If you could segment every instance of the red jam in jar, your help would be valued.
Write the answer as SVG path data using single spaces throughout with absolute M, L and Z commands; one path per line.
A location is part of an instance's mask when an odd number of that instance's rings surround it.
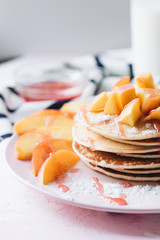
M 57 100 L 59 101 L 71 99 L 78 97 L 82 94 L 84 88 L 87 82 L 87 76 L 86 72 L 84 72 L 78 69 L 60 68 L 54 69 L 54 68 L 47 71 L 43 71 L 35 72 L 37 73 L 26 71 L 25 73 L 24 71 L 20 72 L 16 75 L 16 90 L 25 101 L 36 101 L 53 100 Z

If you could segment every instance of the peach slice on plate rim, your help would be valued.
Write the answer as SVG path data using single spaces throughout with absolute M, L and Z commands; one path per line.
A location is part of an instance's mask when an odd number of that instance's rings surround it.
M 27 160 L 31 159 L 32 155 L 34 149 L 39 143 L 48 139 L 54 139 L 52 138 L 60 139 L 64 139 L 72 141 L 72 127 L 63 126 L 61 127 L 52 127 L 45 129 L 46 128 L 41 128 L 30 131 L 25 133 L 19 137 L 16 143 L 16 147 L 17 157 L 19 160 Z
M 31 116 L 27 118 L 25 118 L 21 120 L 14 125 L 14 131 L 19 135 L 20 135 L 28 131 L 35 129 L 44 127 L 45 128 L 51 127 L 54 126 L 54 127 L 61 126 L 71 126 L 71 128 L 74 124 L 75 123 L 71 118 L 63 116 L 64 115 L 55 115 L 51 116 L 47 115 L 39 115 L 37 116 Z
M 72 114 L 68 112 L 63 111 L 65 112 L 63 112 L 59 110 L 53 109 L 44 109 L 46 110 L 39 111 L 32 114 L 31 116 L 54 116 L 59 115 L 67 117 L 73 118 L 73 114 Z
M 60 110 L 66 114 L 67 113 L 72 116 L 73 116 L 85 105 L 89 103 L 86 101 L 70 101 L 72 102 L 68 102 L 64 104 L 63 105 Z
M 34 150 L 33 153 L 31 164 L 31 168 L 35 176 L 37 176 L 40 169 L 42 165 L 49 156 L 50 154 L 59 150 L 68 150 L 73 151 L 72 148 L 72 142 L 71 140 L 59 139 L 51 139 L 42 142 L 37 145 Z
M 45 185 L 46 185 L 52 182 L 58 177 L 66 172 L 76 164 L 78 163 L 79 159 L 79 158 L 73 151 L 67 150 L 60 150 L 53 153 L 45 160 L 39 171 L 38 176 L 39 180 Z

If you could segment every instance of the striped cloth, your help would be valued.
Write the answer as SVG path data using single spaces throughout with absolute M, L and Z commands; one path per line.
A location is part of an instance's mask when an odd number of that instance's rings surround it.
M 72 61 L 64 63 L 63 64 L 64 67 L 72 68 L 87 69 L 89 72 L 89 81 L 85 88 L 81 97 L 82 98 L 93 96 L 100 92 L 105 90 L 109 90 L 114 81 L 115 81 L 122 76 L 130 75 L 131 79 L 133 78 L 132 64 L 130 62 L 123 54 L 116 54 L 111 52 L 107 52 L 93 56 L 86 56 L 79 58 L 73 59 Z M 13 134 L 13 126 L 15 122 L 23 118 L 28 116 L 34 112 L 39 110 L 46 109 L 59 109 L 65 102 L 47 101 L 29 102 L 25 102 L 19 95 L 13 86 L 9 86 L 0 90 L 0 141 L 9 137 Z

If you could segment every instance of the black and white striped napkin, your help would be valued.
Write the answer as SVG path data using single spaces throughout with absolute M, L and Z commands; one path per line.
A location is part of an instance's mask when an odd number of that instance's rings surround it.
M 89 73 L 89 80 L 85 88 L 81 97 L 82 98 L 93 96 L 100 92 L 104 90 L 110 90 L 106 88 L 111 85 L 114 78 L 116 79 L 122 76 L 128 75 L 132 78 L 133 76 L 132 65 L 129 61 L 122 57 L 115 57 L 118 56 L 113 54 L 109 53 L 104 53 L 93 56 L 86 56 L 74 59 L 71 61 L 62 64 L 62 66 L 70 68 L 87 69 Z M 9 137 L 13 134 L 13 124 L 17 121 L 32 114 L 33 112 L 44 109 L 59 109 L 65 102 L 47 101 L 29 102 L 25 102 L 19 95 L 14 87 L 8 86 L 0 90 L 0 141 Z

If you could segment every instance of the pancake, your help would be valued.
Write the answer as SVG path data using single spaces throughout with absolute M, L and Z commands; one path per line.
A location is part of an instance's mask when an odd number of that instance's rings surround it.
M 139 161 L 132 158 L 132 162 L 127 162 L 127 158 L 123 156 L 123 160 L 118 159 L 120 156 L 117 158 L 116 154 L 107 153 L 99 152 L 101 151 L 96 151 L 92 152 L 87 148 L 74 142 L 73 144 L 73 148 L 76 153 L 86 165 L 92 169 L 102 173 L 108 176 L 112 177 L 126 180 L 139 181 L 159 181 L 160 179 L 160 159 L 156 160 L 157 161 L 152 160 L 148 161 Z M 104 160 L 106 164 L 103 163 L 103 167 L 101 165 L 102 160 L 104 163 Z M 137 169 L 137 166 L 139 166 L 139 169 Z M 136 164 L 135 166 L 135 161 L 137 161 Z
M 153 169 L 160 168 L 160 158 L 148 159 L 131 158 L 131 157 L 122 156 L 112 153 L 100 151 L 92 151 L 88 148 L 84 146 L 77 143 L 78 142 L 73 142 L 73 148 L 76 153 L 81 159 L 96 165 L 107 168 L 111 168 L 116 170 L 121 169 L 121 170 L 126 169 L 144 169 L 148 170 L 149 169 Z
M 109 168 L 99 167 L 101 166 L 96 166 L 91 163 L 86 161 L 87 160 L 82 160 L 84 161 L 86 165 L 92 169 L 102 173 L 108 176 L 120 179 L 122 179 L 130 181 L 159 181 L 160 179 L 160 173 L 156 173 L 152 174 L 153 173 L 147 174 L 136 174 L 120 172 Z
M 130 157 L 141 158 L 145 158 L 143 159 L 147 158 L 151 158 L 149 159 L 154 158 L 160 158 L 160 152 L 154 152 L 152 153 L 148 153 L 138 154 L 134 153 L 128 154 L 129 153 L 125 154 L 123 155 L 125 156 Z
M 128 125 L 124 124 L 119 124 L 117 116 L 113 115 L 106 115 L 102 112 L 97 113 L 87 112 L 87 109 L 82 109 L 84 110 L 79 111 L 77 115 L 77 120 L 91 129 L 92 131 L 97 133 L 107 138 L 114 140 L 142 140 L 146 139 L 159 138 L 160 134 L 154 124 L 150 123 L 140 120 L 136 123 L 135 127 L 132 127 Z
M 151 139 L 135 140 L 126 140 L 118 139 L 114 139 L 114 141 L 116 141 L 128 144 L 142 146 L 158 146 L 160 149 L 160 138 L 151 138 Z
M 135 154 L 142 153 L 140 154 L 158 152 L 159 150 L 157 146 L 140 146 L 122 143 L 120 142 L 114 141 L 110 139 L 108 139 L 98 134 L 87 129 L 87 127 L 79 123 L 75 124 L 72 131 L 73 139 L 80 144 L 89 148 L 93 151 L 96 150 L 115 153 L 122 155 L 129 153 L 131 154 L 131 153 Z M 150 154 L 150 158 L 151 156 L 153 154 Z
M 122 171 L 127 173 L 142 174 L 149 174 L 153 173 L 151 174 L 156 173 L 160 173 L 160 168 L 157 168 L 153 169 L 127 169 L 126 171 L 126 169 Z

